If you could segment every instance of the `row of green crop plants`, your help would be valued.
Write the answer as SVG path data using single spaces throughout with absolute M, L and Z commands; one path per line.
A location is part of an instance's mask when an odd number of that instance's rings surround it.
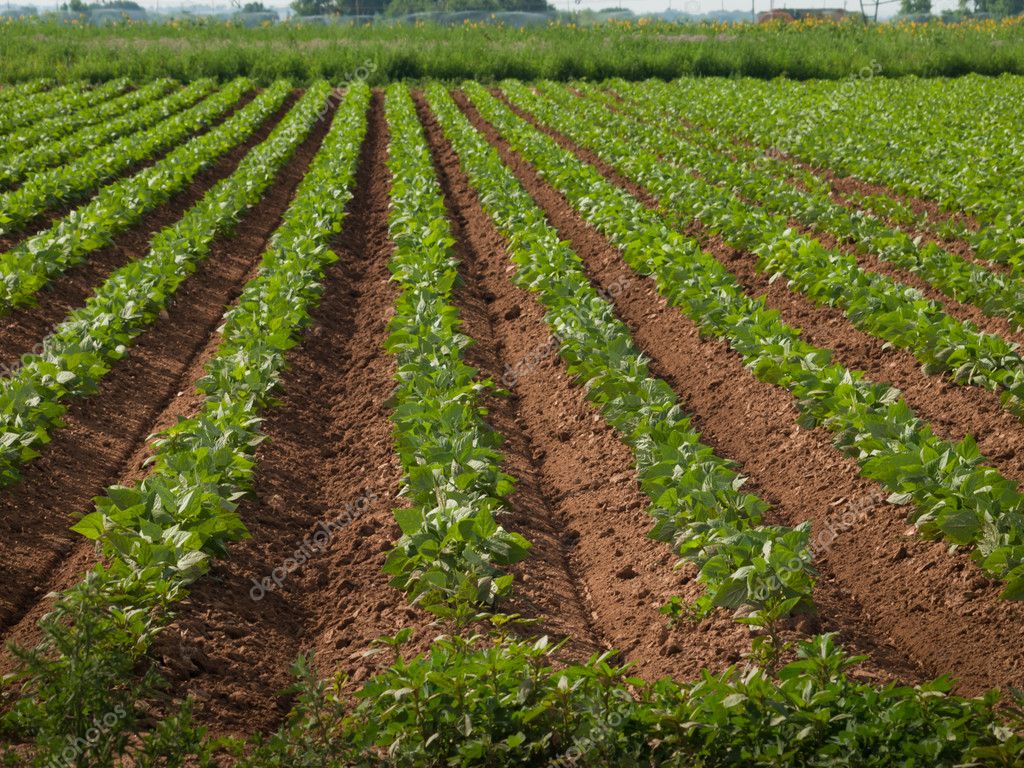
M 78 584 L 60 594 L 52 611 L 39 623 L 43 639 L 35 647 L 15 649 L 20 667 L 8 684 L 4 727 L 35 742 L 35 765 L 59 759 L 71 740 L 80 739 L 75 765 L 113 766 L 127 750 L 139 765 L 163 765 L 166 759 L 177 759 L 199 735 L 184 725 L 187 707 L 138 740 L 140 704 L 155 691 L 156 676 L 141 659 L 190 583 L 207 572 L 211 559 L 225 555 L 227 544 L 249 535 L 236 511 L 237 500 L 250 486 L 261 414 L 271 403 L 285 360 L 318 300 L 324 269 L 335 258 L 326 242 L 342 221 L 366 124 L 367 87 L 351 89 L 340 106 L 331 129 L 264 254 L 258 274 L 245 285 L 238 301 L 224 316 L 220 344 L 198 386 L 206 401 L 199 412 L 156 437 L 149 475 L 134 487 L 112 487 L 73 529 L 97 543 L 104 557 Z M 155 235 L 149 255 L 113 274 L 88 303 L 48 337 L 44 354 L 27 360 L 21 374 L 42 384 L 64 383 L 33 398 L 52 412 L 66 396 L 91 392 L 109 365 L 154 318 L 184 280 L 208 254 L 212 240 L 228 233 L 241 214 L 259 201 L 280 170 L 322 118 L 332 89 L 322 81 L 311 86 L 264 142 L 255 147 L 231 175 L 210 189 L 177 223 Z M 292 86 L 279 82 L 246 107 L 263 119 L 289 95 Z M 116 723 L 95 738 L 88 737 L 109 713 L 117 713 Z
M 808 527 L 765 525 L 766 502 L 742 490 L 742 478 L 702 441 L 670 385 L 652 376 L 625 326 L 587 278 L 582 263 L 443 86 L 433 84 L 417 106 L 404 85 L 386 93 L 393 277 L 400 290 L 386 345 L 398 363 L 392 416 L 408 504 L 394 512 L 402 534 L 384 564 L 396 587 L 452 627 L 425 655 L 401 658 L 408 631 L 386 639 L 397 659 L 348 701 L 340 680 L 318 680 L 307 659 L 299 659 L 296 712 L 281 732 L 245 745 L 214 742 L 192 722 L 188 701 L 154 728 L 144 728 L 140 708 L 160 687 L 145 653 L 188 586 L 246 532 L 235 506 L 250 487 L 261 415 L 271 404 L 287 355 L 309 322 L 354 183 L 371 96 L 366 86 L 351 87 L 264 256 L 261 269 L 225 317 L 221 343 L 198 387 L 207 398 L 200 412 L 157 437 L 149 476 L 135 487 L 113 487 L 74 529 L 97 542 L 105 556 L 41 621 L 42 643 L 16 651 L 21 665 L 8 686 L 3 728 L 34 743 L 35 765 L 51 764 L 72 739 L 87 744 L 76 765 L 113 766 L 127 752 L 139 767 L 185 759 L 212 766 L 216 749 L 235 750 L 240 766 L 589 764 L 594 765 L 891 765 L 908 761 L 939 765 L 975 760 L 1011 765 L 1023 746 L 996 711 L 997 695 L 972 700 L 952 696 L 946 678 L 918 688 L 865 685 L 847 674 L 857 663 L 828 636 L 810 638 L 789 650 L 782 641 L 781 622 L 792 613 L 813 610 L 814 577 Z M 725 606 L 759 631 L 748 665 L 690 683 L 635 680 L 607 654 L 570 666 L 554 662 L 557 644 L 508 632 L 517 619 L 499 613 L 514 584 L 506 566 L 530 557 L 529 542 L 500 525 L 515 479 L 502 472 L 501 438 L 487 422 L 481 399 L 500 393 L 466 362 L 455 293 L 460 274 L 444 197 L 417 109 L 432 112 L 515 266 L 514 281 L 537 296 L 566 367 L 633 453 L 642 489 L 651 499 L 652 533 L 697 569 L 705 594 L 687 611 L 695 617 Z M 805 424 L 823 423 L 841 433 L 840 446 L 862 457 L 864 471 L 936 519 L 951 505 L 1007 504 L 1016 489 L 971 458 L 968 444 L 949 447 L 954 458 L 932 461 L 945 448 L 891 391 L 828 363 L 828 351 L 812 349 L 743 292 L 694 242 L 526 123 L 480 86 L 465 86 L 479 112 L 519 151 L 682 310 L 731 343 L 761 377 L 790 388 L 800 400 Z M 322 82 L 311 87 L 265 141 L 175 224 L 155 236 L 149 255 L 115 273 L 5 385 L 11 417 L 5 426 L 29 424 L 8 456 L 8 481 L 48 437 L 69 397 L 87 395 L 240 214 L 255 204 L 320 115 L 329 89 Z M 247 106 L 254 126 L 282 103 L 289 87 L 273 86 Z M 547 102 L 511 84 L 508 91 L 541 114 Z M 121 715 L 97 740 L 86 735 L 110 711 Z M 592 116 L 582 109 L 571 117 L 588 136 Z
M 886 195 L 865 195 L 859 200 L 869 208 L 901 218 L 944 236 L 968 240 L 979 258 L 1010 264 L 1016 275 L 1022 269 L 1020 244 L 1024 234 L 1024 203 L 1021 196 L 1024 153 L 1018 104 L 1024 92 L 1024 80 L 1012 77 L 993 79 L 971 77 L 956 81 L 892 80 L 880 78 L 848 85 L 766 83 L 713 80 L 700 85 L 680 80 L 664 93 L 678 115 L 693 125 L 708 127 L 725 138 L 741 138 L 764 149 L 773 148 L 801 161 L 887 187 L 896 194 L 932 199 L 947 213 L 967 213 L 974 222 L 921 217 Z
M 955 381 L 998 389 L 1012 408 L 1020 414 L 1017 379 L 1024 375 L 1024 363 L 1010 344 L 949 317 L 937 303 L 927 301 L 894 280 L 861 269 L 852 255 L 825 248 L 821 243 L 790 228 L 787 217 L 747 203 L 733 194 L 747 182 L 743 167 L 725 155 L 686 154 L 687 147 L 661 125 L 644 123 L 564 94 L 548 101 L 520 85 L 508 86 L 515 99 L 580 144 L 598 152 L 603 159 L 656 195 L 665 215 L 647 214 L 659 227 L 697 219 L 735 248 L 759 254 L 758 269 L 790 278 L 791 284 L 817 301 L 842 307 L 854 324 L 896 346 L 908 348 L 931 370 L 949 372 Z M 858 459 L 865 475 L 886 485 L 900 501 L 914 502 L 913 518 L 924 535 L 944 537 L 953 544 L 972 545 L 982 567 L 1008 583 L 1003 596 L 1019 599 L 1024 589 L 1024 502 L 1015 484 L 985 464 L 970 436 L 955 445 L 936 437 L 890 387 L 861 379 L 840 366 L 829 364 L 827 352 L 799 340 L 795 330 L 784 326 L 745 297 L 722 267 L 717 268 L 763 331 L 763 339 L 785 337 L 786 359 L 768 364 L 744 347 L 733 317 L 716 318 L 704 308 L 711 287 L 703 286 L 695 297 L 679 275 L 665 279 L 664 288 L 706 327 L 730 340 L 762 378 L 788 386 L 797 396 L 809 423 L 822 423 L 838 433 L 838 445 Z M 706 176 L 724 180 L 723 187 L 714 186 Z M 692 238 L 687 247 L 700 248 Z

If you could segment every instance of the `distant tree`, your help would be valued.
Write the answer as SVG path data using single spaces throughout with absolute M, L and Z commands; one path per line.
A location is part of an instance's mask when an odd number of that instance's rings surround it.
M 244 13 L 260 13 L 270 11 L 262 2 L 248 2 L 242 7 L 241 12 Z
M 1000 16 L 1015 16 L 1024 13 L 1024 0 L 960 0 L 960 11 L 967 13 L 982 13 Z
M 76 13 L 86 13 L 96 10 L 120 10 L 143 11 L 144 9 L 139 3 L 132 0 L 104 0 L 98 3 L 92 3 L 88 4 L 80 0 L 70 0 L 62 6 L 66 10 Z
M 387 15 L 392 16 L 399 16 L 412 13 L 433 12 L 452 12 L 478 10 L 500 12 L 516 11 L 541 12 L 550 9 L 546 0 L 390 0 L 387 6 Z
M 905 15 L 918 14 L 930 14 L 932 10 L 932 5 L 931 0 L 901 0 L 901 13 Z
M 291 7 L 295 14 L 301 16 L 309 16 L 322 15 L 330 13 L 329 7 L 333 4 L 328 0 L 295 0 L 291 3 Z
M 294 0 L 291 6 L 295 13 L 300 16 L 333 14 L 348 15 L 382 14 L 387 6 L 387 0 Z

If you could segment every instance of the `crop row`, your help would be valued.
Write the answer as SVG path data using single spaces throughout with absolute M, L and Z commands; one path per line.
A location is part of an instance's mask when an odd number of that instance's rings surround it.
M 20 83 L 4 85 L 0 90 L 0 110 L 5 112 L 9 109 L 9 105 L 14 102 L 21 102 L 33 95 L 47 90 L 53 87 L 54 81 L 48 78 L 38 78 Z
M 207 88 L 181 90 L 153 103 L 174 87 L 173 81 L 161 80 L 81 114 L 80 130 L 72 132 L 71 128 L 76 123 L 70 119 L 55 121 L 61 130 L 41 123 L 33 144 L 19 152 L 10 152 L 0 163 L 0 188 L 13 186 L 34 172 L 61 164 L 107 144 L 116 139 L 149 127 L 191 105 L 211 89 Z M 18 136 L 22 146 L 29 144 L 31 140 Z M 20 145 L 12 141 L 12 148 Z
M 84 196 L 104 181 L 175 146 L 189 135 L 207 129 L 210 123 L 228 112 L 253 85 L 245 78 L 233 81 L 191 109 L 173 115 L 152 127 L 95 149 L 65 165 L 36 174 L 18 188 L 0 195 L 0 234 L 7 234 L 20 229 L 52 206 L 70 203 Z M 205 92 L 211 90 L 212 82 L 198 81 L 186 89 L 190 94 L 192 88 Z
M 0 432 L 5 436 L 0 453 L 0 486 L 17 481 L 20 465 L 35 457 L 61 423 L 67 400 L 93 393 L 113 363 L 124 356 L 135 338 L 152 323 L 179 286 L 207 255 L 213 239 L 226 233 L 245 209 L 257 203 L 277 172 L 307 134 L 323 100 L 323 93 L 315 91 L 293 109 L 266 141 L 249 153 L 232 175 L 215 186 L 177 222 L 154 236 L 148 255 L 115 271 L 87 302 L 85 306 L 72 312 L 43 342 L 39 352 L 24 356 L 16 373 L 0 382 Z M 247 122 L 225 127 L 238 132 L 231 137 L 240 141 L 277 108 L 292 89 L 288 83 L 275 83 L 239 115 Z
M 692 170 L 719 186 L 736 191 L 745 198 L 777 214 L 788 216 L 807 226 L 834 236 L 858 249 L 916 274 L 951 298 L 976 305 L 988 315 L 1006 317 L 1018 328 L 1024 326 L 1024 288 L 1017 279 L 1021 265 L 1014 266 L 1014 277 L 994 272 L 932 242 L 923 243 L 900 230 L 891 228 L 877 218 L 835 203 L 831 199 L 826 185 L 806 171 L 799 178 L 806 188 L 802 190 L 788 182 L 794 166 L 757 150 L 722 139 L 712 132 L 696 129 L 681 133 L 672 130 L 680 124 L 673 111 L 664 117 L 651 117 L 659 103 L 663 112 L 670 102 L 658 87 L 617 89 L 630 95 L 630 101 L 615 106 L 634 121 L 647 122 L 661 131 L 667 131 L 658 145 L 648 147 L 674 165 Z M 544 92 L 565 103 L 569 93 L 556 87 L 547 87 Z
M 238 499 L 250 489 L 262 412 L 271 406 L 288 351 L 296 344 L 319 298 L 324 270 L 335 258 L 327 242 L 340 227 L 355 175 L 356 162 L 365 131 L 369 89 L 354 85 L 341 104 L 332 127 L 265 252 L 257 275 L 245 285 L 236 305 L 224 315 L 220 343 L 197 386 L 206 399 L 196 415 L 180 421 L 157 438 L 150 474 L 135 487 L 112 486 L 74 529 L 99 543 L 105 558 L 80 583 L 60 595 L 52 612 L 40 622 L 44 638 L 37 647 L 17 651 L 22 663 L 17 676 L 19 696 L 5 719 L 6 727 L 35 736 L 39 764 L 58 757 L 69 735 L 86 743 L 90 758 L 115 756 L 131 746 L 139 703 L 151 693 L 155 681 L 141 657 L 167 620 L 167 607 L 183 596 L 185 587 L 207 571 L 211 559 L 225 555 L 227 543 L 249 535 L 236 510 Z M 296 130 L 308 129 L 319 115 L 329 88 L 320 82 L 311 87 L 298 110 Z M 94 719 L 112 711 L 125 712 L 118 725 L 94 740 L 85 739 Z
M 858 460 L 863 475 L 889 488 L 892 502 L 914 502 L 914 520 L 924 535 L 946 537 L 951 543 L 976 545 L 975 555 L 984 569 L 1007 581 L 1004 597 L 1019 598 L 1024 594 L 1024 500 L 1013 483 L 985 464 L 971 436 L 955 444 L 936 437 L 930 426 L 917 417 L 895 389 L 831 362 L 831 352 L 808 344 L 761 301 L 750 299 L 723 265 L 700 248 L 698 241 L 677 231 L 658 215 L 535 129 L 486 92 L 472 88 L 474 102 L 515 148 L 525 155 L 546 180 L 562 192 L 582 216 L 619 247 L 631 268 L 653 277 L 661 293 L 710 334 L 726 339 L 759 379 L 788 388 L 798 401 L 802 427 L 822 425 L 837 433 L 837 447 Z M 583 114 L 549 109 L 520 95 L 553 126 L 598 153 L 621 172 L 672 205 L 681 180 L 656 157 L 637 149 L 637 135 L 626 141 L 613 136 Z M 744 208 L 734 201 L 730 211 Z
M 58 275 L 78 263 L 88 254 L 111 243 L 114 236 L 125 230 L 186 186 L 200 172 L 226 153 L 246 140 L 287 98 L 288 90 L 279 83 L 257 97 L 221 125 L 188 141 L 136 174 L 119 180 L 101 189 L 92 200 L 54 223 L 51 228 L 29 238 L 0 256 L 0 315 L 9 312 L 13 307 L 30 302 L 37 291 Z M 217 101 L 222 106 L 249 86 L 238 83 L 234 92 Z
M 473 128 L 440 85 L 429 89 L 431 108 L 438 117 L 488 215 L 502 235 L 517 267 L 515 282 L 536 293 L 546 312 L 545 317 L 571 375 L 586 385 L 587 395 L 633 452 L 641 487 L 651 501 L 649 512 L 655 520 L 651 536 L 671 544 L 681 557 L 695 565 L 706 591 L 695 611 L 704 615 L 714 607 L 743 608 L 756 614 L 750 621 L 769 625 L 796 608 L 811 608 L 813 586 L 808 524 L 795 529 L 762 524 L 766 502 L 741 490 L 744 479 L 699 438 L 670 384 L 652 376 L 626 325 L 616 318 L 611 302 L 600 295 L 588 279 L 578 255 L 565 243 L 488 143 Z
M 388 167 L 392 176 L 389 228 L 395 251 L 389 265 L 400 292 L 386 347 L 396 357 L 398 385 L 393 400 L 397 451 L 405 472 L 404 491 L 412 503 L 394 512 L 403 534 L 389 555 L 384 569 L 411 600 L 442 616 L 451 612 L 453 603 L 489 605 L 508 592 L 513 578 L 499 569 L 525 558 L 530 543 L 498 525 L 505 497 L 511 492 L 514 480 L 501 471 L 500 436 L 486 423 L 481 399 L 493 388 L 493 382 L 477 380 L 478 371 L 464 362 L 462 352 L 471 341 L 459 331 L 460 318 L 451 296 L 459 277 L 443 197 L 408 89 L 395 85 L 387 91 L 386 112 L 390 130 Z
M 686 224 L 696 219 L 734 248 L 758 254 L 758 270 L 783 277 L 818 303 L 841 308 L 855 326 L 897 347 L 909 350 L 930 373 L 948 373 L 958 384 L 982 386 L 999 393 L 1004 404 L 1017 415 L 1024 417 L 1024 361 L 1013 345 L 996 335 L 980 332 L 973 323 L 960 321 L 947 314 L 939 303 L 922 298 L 920 292 L 884 275 L 862 269 L 853 254 L 827 248 L 817 239 L 794 232 L 786 214 L 774 214 L 738 198 L 733 190 L 749 188 L 733 160 L 723 156 L 713 157 L 701 164 L 695 159 L 678 159 L 673 137 L 660 128 L 630 120 L 592 104 L 563 102 L 561 108 L 585 116 L 592 126 L 603 120 L 617 131 L 628 131 L 641 146 L 648 166 L 660 160 L 658 194 L 665 209 Z M 721 188 L 706 180 L 707 175 L 726 184 Z M 553 104 L 546 109 L 545 116 L 555 116 Z M 516 89 L 523 98 L 533 98 L 523 89 Z
M 86 109 L 104 101 L 126 90 L 129 84 L 123 79 L 115 79 L 91 89 L 80 83 L 71 83 L 8 105 L 0 115 L 0 136 L 6 139 L 8 134 L 20 127 L 45 119 L 69 115 L 80 109 Z
M 1021 138 L 1018 104 L 1024 93 L 1024 85 L 1019 78 L 966 78 L 959 80 L 891 80 L 880 78 L 840 85 L 787 83 L 762 84 L 749 81 L 696 83 L 674 82 L 678 103 L 685 104 L 689 121 L 718 127 L 729 134 L 746 138 L 763 148 L 775 148 L 807 162 L 889 187 L 897 192 L 936 200 L 946 211 L 967 212 L 983 226 L 969 238 L 979 256 L 1000 262 L 1019 257 L 1019 243 L 1024 234 L 1024 186 L 1024 143 Z

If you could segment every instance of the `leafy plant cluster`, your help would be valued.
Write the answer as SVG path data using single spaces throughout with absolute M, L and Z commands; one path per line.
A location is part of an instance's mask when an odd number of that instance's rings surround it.
M 29 149 L 39 142 L 67 135 L 106 119 L 111 119 L 169 92 L 177 83 L 169 78 L 158 78 L 136 88 L 127 77 L 112 80 L 106 85 L 109 89 L 108 98 L 93 106 L 80 109 L 70 114 L 46 118 L 7 134 L 5 141 L 6 145 L 0 153 L 0 162 Z M 0 100 L 0 109 L 4 103 Z
M 1020 137 L 1017 105 L 1024 94 L 1024 84 L 1014 78 L 968 77 L 959 81 L 875 78 L 852 87 L 818 84 L 808 88 L 781 80 L 770 85 L 744 81 L 713 83 L 717 96 L 713 104 L 691 84 L 679 82 L 678 94 L 692 105 L 687 111 L 688 119 L 750 140 L 763 148 L 774 147 L 814 165 L 890 187 L 894 191 L 935 200 L 947 211 L 969 213 L 982 227 L 967 237 L 980 258 L 1020 265 L 1020 243 L 1024 236 L 1024 144 Z
M 920 765 L 937 766 L 1014 766 L 1022 758 L 1022 740 L 1012 732 L 1021 725 L 1019 704 L 1009 704 L 1004 714 L 997 714 L 998 694 L 968 700 L 951 694 L 951 681 L 943 677 L 922 686 L 875 685 L 859 681 L 849 673 L 863 658 L 847 656 L 828 634 L 799 643 L 793 660 L 772 674 L 758 667 L 730 669 L 716 676 L 705 671 L 695 683 L 681 683 L 665 678 L 653 684 L 633 677 L 607 653 L 580 664 L 558 664 L 553 657 L 558 647 L 544 638 L 523 642 L 499 633 L 491 637 L 438 637 L 427 653 L 406 659 L 398 657 L 390 668 L 365 683 L 351 707 L 341 690 L 344 679 L 317 681 L 304 660 L 296 665 L 298 703 L 286 728 L 255 746 L 238 768 L 354 768 L 442 766 L 591 766 L 595 768 L 771 766 L 811 767 Z M 407 630 L 385 642 L 400 651 Z
M 895 389 L 831 362 L 831 352 L 808 344 L 759 299 L 749 298 L 726 268 L 689 236 L 684 235 L 629 194 L 608 182 L 595 167 L 585 164 L 524 121 L 483 89 L 469 84 L 474 104 L 579 212 L 621 250 L 630 267 L 654 278 L 660 292 L 709 334 L 726 339 L 759 379 L 787 388 L 796 398 L 802 427 L 824 426 L 837 434 L 836 446 L 859 461 L 863 476 L 877 481 L 891 491 L 890 502 L 914 504 L 911 517 L 925 537 L 944 537 L 953 544 L 974 546 L 973 554 L 982 568 L 1007 582 L 1003 597 L 1014 599 L 1024 598 L 1024 501 L 1015 484 L 987 465 L 970 435 L 955 444 L 936 437 L 930 426 L 917 417 Z M 543 119 L 670 204 L 682 180 L 658 158 L 637 148 L 638 134 L 622 141 L 607 131 L 607 115 L 598 124 L 581 113 L 547 109 L 508 86 L 528 106 L 537 108 Z M 734 201 L 729 210 L 739 210 L 742 204 Z
M 114 93 L 124 91 L 128 84 L 122 79 L 117 79 L 93 88 L 84 83 L 79 82 L 71 83 L 57 87 L 47 92 L 34 95 L 7 105 L 0 115 L 0 138 L 6 139 L 6 135 L 19 128 L 44 119 L 71 114 L 79 109 L 87 108 L 108 99 Z
M 0 160 L 27 149 L 40 141 L 56 138 L 61 135 L 66 135 L 85 126 L 118 114 L 128 105 L 134 104 L 137 98 L 133 98 L 137 89 L 131 89 L 131 84 L 128 78 L 120 78 L 109 81 L 93 90 L 93 94 L 97 103 L 82 107 L 67 114 L 60 114 L 39 119 L 8 132 L 4 137 L 4 148 L 0 153 Z M 169 80 L 165 78 L 154 80 L 150 85 Z M 6 110 L 0 101 L 0 109 Z
M 0 194 L 0 234 L 7 234 L 19 230 L 52 206 L 73 202 L 85 196 L 103 182 L 175 146 L 189 135 L 206 129 L 212 121 L 228 112 L 253 85 L 246 78 L 231 82 L 195 107 L 171 116 L 149 129 L 126 136 L 112 143 L 96 148 L 64 165 L 35 174 L 19 187 Z M 186 89 L 188 96 L 171 102 L 180 108 L 190 97 L 198 97 L 213 89 L 210 81 L 196 81 L 194 90 Z
M 135 487 L 112 486 L 74 529 L 97 541 L 104 558 L 78 584 L 59 595 L 54 609 L 40 623 L 42 639 L 36 647 L 16 649 L 21 665 L 8 681 L 9 708 L 3 722 L 6 729 L 35 740 L 34 764 L 42 766 L 59 756 L 69 737 L 83 740 L 93 720 L 115 710 L 124 713 L 117 724 L 91 743 L 83 765 L 109 767 L 118 764 L 116 756 L 129 748 L 143 750 L 168 739 L 168 732 L 157 729 L 139 744 L 134 735 L 140 701 L 152 693 L 157 679 L 144 653 L 167 620 L 169 607 L 184 595 L 186 586 L 206 572 L 212 558 L 225 555 L 227 544 L 248 535 L 235 507 L 250 486 L 262 412 L 270 406 L 287 354 L 308 322 L 318 299 L 324 268 L 336 258 L 327 245 L 343 219 L 365 130 L 369 89 L 353 85 L 340 106 L 331 129 L 266 250 L 258 274 L 246 284 L 236 305 L 225 316 L 221 343 L 198 386 L 206 399 L 197 416 L 182 420 L 157 437 L 151 473 Z M 296 132 L 308 131 L 320 116 L 330 87 L 323 83 L 313 85 L 298 106 Z
M 478 379 L 479 372 L 463 360 L 463 350 L 472 342 L 459 331 L 460 317 L 451 297 L 459 276 L 443 196 L 411 97 L 405 87 L 396 85 L 387 90 L 386 112 L 390 131 L 388 166 L 391 174 L 389 229 L 395 248 L 389 266 L 400 291 L 385 348 L 397 358 L 397 387 L 392 399 L 397 451 L 405 473 L 403 492 L 411 504 L 394 512 L 403 534 L 388 556 L 383 570 L 394 576 L 392 582 L 414 602 L 439 615 L 451 615 L 463 605 L 489 606 L 509 592 L 513 577 L 501 569 L 526 557 L 530 542 L 499 525 L 505 499 L 512 491 L 513 479 L 501 470 L 501 437 L 486 421 L 482 398 L 494 392 L 492 381 Z
M 102 188 L 92 200 L 55 222 L 50 228 L 23 241 L 8 251 L 0 254 L 0 315 L 7 314 L 13 307 L 31 302 L 36 292 L 52 279 L 83 260 L 87 254 L 110 244 L 115 236 L 142 219 L 148 213 L 185 187 L 200 172 L 246 139 L 259 124 L 255 121 L 257 115 L 267 116 L 260 108 L 249 110 L 243 108 L 221 125 L 186 142 L 136 174 L 119 180 Z M 225 102 L 236 100 L 249 86 L 245 80 L 226 87 L 229 92 L 217 97 L 217 104 L 200 105 L 199 110 L 226 109 Z M 200 90 L 209 89 L 210 83 L 201 83 Z
M 1024 287 L 1019 283 L 1020 265 L 1016 264 L 1012 276 L 995 272 L 933 242 L 922 243 L 920 239 L 888 226 L 878 218 L 833 202 L 828 184 L 811 173 L 753 147 L 722 138 L 714 132 L 697 128 L 682 134 L 677 131 L 664 136 L 672 141 L 672 150 L 666 145 L 648 148 L 674 165 L 698 172 L 702 177 L 723 188 L 730 188 L 769 211 L 786 216 L 851 244 L 863 253 L 871 254 L 921 276 L 930 284 L 958 301 L 972 303 L 988 315 L 1006 317 L 1018 328 L 1024 327 Z M 672 89 L 655 86 L 637 88 L 625 83 L 616 83 L 617 91 L 628 95 L 628 101 L 617 106 L 634 121 L 650 122 L 663 130 L 681 124 Z M 568 93 L 549 84 L 544 93 L 564 100 Z M 601 99 L 610 98 L 597 88 L 589 88 Z M 804 190 L 795 186 L 789 181 L 795 174 Z
M 191 103 L 187 100 L 175 110 L 173 95 L 155 103 L 156 99 L 163 97 L 177 85 L 171 79 L 160 79 L 120 97 L 104 103 L 92 109 L 80 111 L 66 118 L 54 119 L 36 124 L 33 131 L 26 131 L 7 139 L 11 150 L 0 161 L 0 188 L 8 188 L 21 181 L 34 172 L 59 165 L 121 137 L 151 126 Z
M 0 91 L 0 105 L 5 107 L 14 102 L 22 103 L 30 97 L 53 88 L 56 83 L 52 78 L 40 77 L 18 83 L 5 85 Z
M 587 387 L 587 395 L 634 453 L 641 487 L 651 500 L 649 511 L 655 521 L 652 537 L 670 543 L 686 562 L 694 564 L 706 591 L 693 608 L 701 616 L 720 606 L 749 613 L 746 621 L 774 632 L 778 621 L 795 609 L 811 610 L 813 582 L 808 524 L 795 529 L 762 524 L 767 505 L 760 498 L 742 491 L 743 479 L 699 437 L 669 384 L 652 376 L 626 325 L 616 318 L 611 302 L 600 296 L 588 278 L 578 255 L 565 243 L 493 149 L 461 113 L 443 86 L 429 87 L 429 101 L 488 215 L 504 238 L 517 269 L 515 282 L 536 293 L 547 311 L 546 318 L 570 372 Z
M 194 272 L 208 254 L 213 239 L 227 234 L 245 210 L 258 202 L 278 172 L 307 134 L 324 100 L 323 88 L 318 88 L 285 117 L 269 138 L 246 156 L 232 175 L 211 188 L 179 221 L 156 234 L 147 255 L 116 270 L 81 308 L 75 310 L 43 340 L 40 352 L 24 355 L 15 374 L 0 380 L 0 432 L 5 436 L 0 451 L 0 485 L 10 485 L 18 479 L 21 465 L 35 457 L 59 427 L 69 399 L 93 394 L 114 362 L 124 357 L 135 338 L 151 325 L 185 279 Z M 220 129 L 229 142 L 241 142 L 278 109 L 291 92 L 290 83 L 279 82 L 263 92 Z
M 948 372 L 956 383 L 981 386 L 999 392 L 1005 405 L 1016 414 L 1024 417 L 1024 361 L 1011 343 L 993 334 L 980 332 L 970 321 L 960 321 L 946 313 L 940 303 L 923 298 L 919 291 L 882 274 L 861 269 L 854 254 L 826 248 L 820 241 L 792 230 L 788 213 L 771 214 L 768 209 L 786 210 L 789 203 L 800 204 L 785 194 L 763 209 L 750 204 L 739 195 L 755 196 L 754 189 L 767 189 L 762 179 L 746 179 L 738 163 L 725 156 L 684 157 L 674 136 L 661 127 L 630 120 L 596 105 L 561 102 L 562 107 L 585 112 L 594 120 L 604 120 L 642 143 L 646 160 L 632 159 L 634 169 L 639 162 L 662 163 L 655 191 L 666 211 L 687 224 L 696 219 L 734 248 L 759 254 L 758 269 L 783 278 L 817 303 L 841 308 L 855 326 L 893 345 L 910 351 L 924 366 L 927 373 Z

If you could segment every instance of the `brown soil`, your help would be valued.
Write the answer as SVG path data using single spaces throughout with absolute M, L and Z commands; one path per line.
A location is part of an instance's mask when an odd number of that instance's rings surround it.
M 196 272 L 183 283 L 167 307 L 167 314 L 137 340 L 127 357 L 118 362 L 101 382 L 99 394 L 73 401 L 64 419 L 67 427 L 57 431 L 41 457 L 26 466 L 23 479 L 0 496 L 0 535 L 6 546 L 0 571 L 9 586 L 0 597 L 0 629 L 4 641 L 31 642 L 35 635 L 35 623 L 49 603 L 46 593 L 71 585 L 96 558 L 92 546 L 68 528 L 77 517 L 91 510 L 90 500 L 112 483 L 129 484 L 146 474 L 141 462 L 148 453 L 147 436 L 173 421 L 166 414 L 187 415 L 181 406 L 184 392 L 192 393 L 191 408 L 199 403 L 193 387 L 217 338 L 216 334 L 225 306 L 234 301 L 248 276 L 257 266 L 263 249 L 326 132 L 329 120 L 319 124 L 279 175 L 276 184 L 239 225 L 239 235 L 216 240 L 209 255 Z
M 696 326 L 656 295 L 652 282 L 645 282 L 645 290 L 628 293 L 616 302 L 617 309 L 633 330 L 637 343 L 652 357 L 652 371 L 664 377 L 680 392 L 706 442 L 739 463 L 756 491 L 774 506 L 778 522 L 789 524 L 811 519 L 819 543 L 816 562 L 822 572 L 817 598 L 823 627 L 838 629 L 845 643 L 870 651 L 887 675 L 906 677 L 908 667 L 921 676 L 950 672 L 960 677 L 962 692 L 975 693 L 993 686 L 1021 685 L 1024 669 L 1014 650 L 1021 642 L 1024 605 L 998 600 L 998 586 L 988 581 L 964 553 L 949 553 L 941 543 L 921 541 L 906 524 L 902 510 L 886 503 L 879 487 L 859 477 L 857 465 L 834 450 L 829 433 L 797 428 L 795 403 L 786 391 L 756 381 L 723 342 L 700 339 Z M 631 274 L 616 251 L 573 213 L 565 200 L 547 186 L 488 126 L 484 129 L 565 237 L 576 246 L 596 282 L 605 288 Z M 846 324 L 836 333 L 847 341 L 857 334 Z M 712 252 L 732 267 L 728 254 L 712 247 Z M 471 107 L 465 111 L 480 126 L 483 122 Z
M 151 240 L 156 233 L 174 224 L 217 183 L 231 175 L 251 149 L 265 140 L 298 98 L 293 94 L 246 142 L 232 150 L 197 175 L 186 188 L 161 205 L 128 230 L 115 238 L 112 244 L 87 255 L 84 261 L 58 277 L 36 295 L 36 304 L 16 309 L 3 318 L 4 324 L 0 331 L 0 370 L 13 368 L 22 354 L 37 351 L 43 338 L 73 310 L 83 305 L 99 285 L 117 269 L 144 256 L 149 252 Z

